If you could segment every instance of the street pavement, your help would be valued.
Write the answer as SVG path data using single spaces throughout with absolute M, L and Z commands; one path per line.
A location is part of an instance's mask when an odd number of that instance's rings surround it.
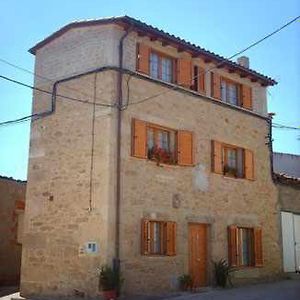
M 132 297 L 121 297 L 120 300 L 300 300 L 300 280 L 285 280 L 271 283 L 259 284 L 227 289 L 217 289 L 211 288 L 205 289 L 201 292 L 197 293 L 179 293 L 168 296 L 152 297 L 148 296 Z M 8 293 L 4 296 L 5 293 L 0 294 L 0 300 L 4 300 L 19 299 L 19 293 Z M 59 298 L 59 299 L 70 300 L 81 300 L 84 298 L 72 297 Z M 25 299 L 28 300 L 39 300 L 37 299 Z M 100 297 L 96 299 L 100 300 Z M 50 300 L 56 300 L 54 298 Z

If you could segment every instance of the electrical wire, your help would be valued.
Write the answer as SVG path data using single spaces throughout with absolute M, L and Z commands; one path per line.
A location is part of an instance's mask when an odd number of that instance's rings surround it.
M 32 86 L 17 80 L 1 75 L 0 74 L 0 78 L 11 82 L 37 91 L 51 95 L 53 95 L 53 93 L 49 91 Z M 56 97 L 58 97 L 66 99 L 72 101 L 93 105 L 95 104 L 94 103 L 87 100 L 84 100 L 67 96 L 59 94 L 56 94 Z M 94 105 L 99 106 L 108 107 L 113 107 L 114 105 L 102 103 L 97 103 Z
M 272 123 L 272 127 L 277 129 L 281 129 L 296 130 L 300 130 L 300 127 L 296 127 L 280 124 L 276 123 Z
M 197 79 L 202 73 L 205 74 L 211 71 L 224 63 L 225 61 L 230 60 L 252 48 L 256 46 L 267 39 L 276 34 L 288 26 L 300 19 L 300 15 L 293 19 L 277 29 L 255 42 L 251 44 L 245 48 L 241 50 L 227 58 L 222 59 L 220 62 L 213 66 L 214 67 L 209 68 L 203 72 L 198 72 L 198 74 L 191 79 L 191 85 L 193 81 L 193 80 Z M 178 88 L 179 87 L 176 86 L 172 87 L 168 90 L 155 95 L 150 96 L 137 101 L 132 103 L 127 103 L 127 107 L 131 105 L 136 105 L 166 94 Z
M 10 62 L 9 61 L 2 58 L 0 58 L 0 62 L 1 62 L 10 66 L 17 69 L 27 73 L 35 76 L 36 77 L 43 79 L 52 83 L 55 83 L 55 80 L 51 79 L 50 79 L 35 72 L 33 72 L 25 68 Z M 75 91 L 83 95 L 89 97 L 87 98 L 91 98 L 93 97 L 89 94 L 84 92 L 83 91 L 72 87 L 64 86 L 64 89 L 72 91 Z M 96 97 L 97 100 L 104 100 L 97 97 Z

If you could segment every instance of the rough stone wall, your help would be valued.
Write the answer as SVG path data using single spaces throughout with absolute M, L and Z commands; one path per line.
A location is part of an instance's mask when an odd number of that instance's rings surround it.
M 21 255 L 22 245 L 17 241 L 18 231 L 18 215 L 16 209 L 16 201 L 25 201 L 26 182 L 15 180 L 11 178 L 1 177 L 0 175 L 0 285 L 18 284 L 20 277 Z
M 98 106 L 99 103 L 112 103 L 115 98 L 115 79 L 116 75 L 113 71 L 104 73 L 92 74 L 60 85 L 57 92 L 77 99 L 81 94 L 75 90 L 79 88 L 82 93 L 91 95 L 90 101 L 96 100 L 95 115 L 93 165 L 91 161 L 92 155 L 92 134 L 93 112 L 94 106 L 89 103 L 80 103 L 57 97 L 55 113 L 47 117 L 33 122 L 31 129 L 31 138 L 29 160 L 27 200 L 25 223 L 24 246 L 22 259 L 21 294 L 27 296 L 32 295 L 73 294 L 75 289 L 93 295 L 97 292 L 97 267 L 106 262 L 111 260 L 114 254 L 114 186 L 111 182 L 112 171 L 115 167 L 112 158 L 115 150 L 113 135 L 115 131 L 113 120 L 115 112 L 113 108 Z M 38 94 L 35 99 L 34 108 L 39 109 L 50 100 L 48 95 Z M 97 242 L 99 249 L 98 253 L 88 255 L 85 251 L 86 242 Z
M 288 184 L 278 183 L 277 186 L 279 194 L 279 201 L 281 208 L 282 211 L 287 211 L 300 214 L 300 184 Z
M 265 137 L 268 133 L 268 126 L 265 120 L 218 105 L 213 102 L 174 91 L 166 93 L 166 88 L 144 80 L 132 78 L 130 84 L 129 108 L 124 111 L 122 139 L 122 206 L 121 237 L 122 243 L 121 254 L 122 268 L 125 279 L 125 292 L 156 293 L 177 288 L 177 276 L 188 272 L 188 222 L 209 223 L 209 274 L 211 283 L 212 269 L 210 261 L 228 257 L 227 250 L 227 226 L 234 224 L 241 226 L 263 226 L 264 268 L 250 268 L 236 273 L 236 281 L 241 281 L 274 277 L 281 272 L 280 242 L 278 228 L 277 191 L 272 181 L 270 172 L 269 151 L 265 143 Z M 158 167 L 155 162 L 131 157 L 131 121 L 133 117 L 177 130 L 182 129 L 193 131 L 194 137 L 195 167 L 170 166 L 165 165 Z M 234 179 L 211 173 L 211 140 L 216 140 L 254 150 L 255 164 L 255 180 Z M 140 254 L 141 220 L 144 217 L 177 222 L 177 255 L 173 257 L 147 257 Z M 130 105 L 146 97 L 164 92 L 163 95 L 137 105 Z M 181 202 L 180 208 L 173 208 L 172 203 L 175 194 Z

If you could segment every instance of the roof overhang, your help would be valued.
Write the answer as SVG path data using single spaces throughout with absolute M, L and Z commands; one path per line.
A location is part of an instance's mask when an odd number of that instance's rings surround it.
M 32 47 L 29 51 L 30 53 L 35 55 L 38 50 L 53 40 L 59 37 L 71 29 L 76 28 L 109 24 L 116 24 L 126 29 L 130 28 L 140 36 L 147 36 L 153 41 L 160 41 L 163 46 L 172 46 L 178 49 L 179 52 L 189 52 L 194 58 L 198 57 L 203 59 L 207 63 L 211 62 L 219 65 L 218 68 L 224 68 L 232 73 L 234 72 L 239 74 L 243 78 L 248 78 L 253 82 L 258 82 L 264 86 L 272 86 L 278 83 L 275 80 L 250 69 L 244 67 L 234 62 L 216 54 L 180 38 L 165 32 L 164 31 L 152 26 L 130 17 L 126 16 L 114 17 L 95 20 L 75 21 L 63 27 Z

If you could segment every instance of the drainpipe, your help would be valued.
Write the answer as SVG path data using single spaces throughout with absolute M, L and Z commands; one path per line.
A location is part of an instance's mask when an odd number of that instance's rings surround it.
M 269 130 L 268 139 L 269 137 L 268 147 L 269 145 L 270 161 L 270 166 L 271 176 L 274 183 L 276 183 L 276 177 L 274 172 L 273 161 L 273 146 L 272 129 L 272 119 L 275 114 L 276 113 L 269 113 L 268 116 L 269 117 L 267 123 L 268 121 Z
M 113 260 L 113 267 L 118 273 L 120 269 L 120 211 L 121 189 L 121 134 L 122 116 L 123 94 L 122 90 L 123 70 L 123 42 L 130 32 L 133 26 L 127 29 L 121 38 L 119 44 L 119 68 L 117 80 L 117 127 L 116 140 L 117 144 L 116 171 L 116 222 L 115 227 L 116 225 L 115 238 L 115 257 Z

